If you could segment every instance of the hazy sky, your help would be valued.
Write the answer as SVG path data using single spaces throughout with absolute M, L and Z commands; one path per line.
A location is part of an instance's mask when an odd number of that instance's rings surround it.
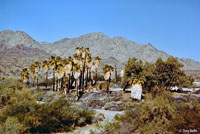
M 188 57 L 200 61 L 200 0 L 0 0 L 0 31 L 7 29 L 16 30 L 25 32 L 38 41 L 54 42 L 66 37 L 70 38 L 75 37 L 92 32 L 102 32 L 110 37 L 121 36 L 141 44 L 151 43 L 158 49 L 166 52 L 171 55 L 178 57 Z

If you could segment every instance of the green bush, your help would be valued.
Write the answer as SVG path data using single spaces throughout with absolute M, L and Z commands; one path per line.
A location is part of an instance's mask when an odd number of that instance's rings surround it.
M 91 123 L 94 113 L 90 111 L 79 109 L 74 106 L 68 101 L 63 98 L 50 102 L 52 103 L 47 103 L 41 104 L 37 103 L 34 93 L 28 89 L 23 88 L 19 90 L 17 90 L 10 86 L 10 81 L 5 84 L 0 86 L 0 90 L 1 104 L 2 108 L 0 110 L 0 127 L 1 125 L 0 131 L 10 133 L 49 133 L 54 132 L 69 131 L 73 129 L 77 126 L 82 126 Z M 13 124 L 13 130 L 11 131 L 8 126 L 9 122 Z M 18 125 L 18 129 L 16 128 Z
M 6 123 L 2 123 L 0 126 L 0 133 L 3 134 L 20 134 L 25 131 L 24 130 L 23 124 L 19 123 L 20 122 L 16 119 L 18 118 L 12 117 L 8 117 L 5 122 Z
M 199 133 L 200 131 L 200 105 L 199 103 L 194 101 L 190 101 L 186 103 L 185 102 L 181 102 L 177 103 L 169 96 L 167 92 L 165 94 L 158 96 L 153 99 L 150 94 L 149 97 L 147 97 L 145 102 L 133 106 L 136 106 L 133 108 L 128 105 L 127 109 L 124 114 L 115 116 L 115 121 L 101 126 L 100 124 L 99 128 L 100 132 L 96 131 L 99 133 L 106 134 L 111 134 L 109 133 L 116 134 L 121 133 L 125 134 L 134 133 L 141 133 L 145 134 L 162 133 L 166 134 L 171 133 L 179 133 L 180 131 L 181 130 L 186 129 L 184 130 L 196 129 Z

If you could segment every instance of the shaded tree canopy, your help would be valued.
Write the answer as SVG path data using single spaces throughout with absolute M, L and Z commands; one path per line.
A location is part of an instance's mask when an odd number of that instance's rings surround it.
M 139 60 L 134 57 L 135 58 L 130 58 L 125 66 L 124 74 L 122 78 L 122 80 L 121 87 L 125 89 L 126 88 L 130 87 L 132 84 L 137 83 L 142 83 L 144 89 L 148 91 L 149 91 L 155 86 L 162 87 L 167 90 L 168 90 L 172 87 L 177 86 L 181 88 L 182 87 L 186 87 L 192 85 L 192 84 L 194 80 L 193 78 L 186 75 L 182 69 L 183 65 L 184 64 L 179 63 L 177 59 L 178 58 L 170 57 L 165 61 L 163 61 L 162 58 L 158 58 L 158 60 L 154 63 L 150 63 L 146 62 L 145 64 L 140 60 Z

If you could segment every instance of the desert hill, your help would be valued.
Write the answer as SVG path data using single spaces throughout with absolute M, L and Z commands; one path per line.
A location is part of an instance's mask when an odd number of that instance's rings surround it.
M 15 32 L 10 30 L 0 31 L 0 52 L 1 58 L 0 71 L 4 73 L 5 67 L 3 65 L 5 66 L 4 62 L 7 62 L 1 59 L 7 55 L 16 55 L 22 58 L 24 56 L 27 58 L 33 58 L 35 55 L 35 61 L 37 57 L 42 58 L 46 58 L 51 56 L 49 55 L 56 55 L 65 58 L 69 56 L 72 56 L 74 52 L 76 47 L 86 47 L 90 48 L 90 53 L 91 51 L 93 57 L 98 56 L 102 57 L 102 65 L 106 64 L 110 64 L 112 65 L 116 63 L 119 70 L 123 68 L 124 65 L 130 57 L 135 57 L 140 59 L 145 62 L 155 62 L 159 56 L 165 60 L 171 55 L 169 55 L 163 51 L 158 50 L 151 44 L 139 44 L 122 37 L 115 37 L 111 38 L 104 34 L 100 32 L 96 33 L 91 33 L 83 35 L 79 37 L 73 38 L 65 38 L 60 40 L 53 43 L 43 42 L 39 42 L 34 39 L 24 32 L 20 31 Z M 200 63 L 191 59 L 182 58 L 178 60 L 184 64 L 184 70 L 200 70 Z M 8 56 L 7 61 L 9 60 Z M 14 56 L 10 56 L 10 58 L 12 57 Z

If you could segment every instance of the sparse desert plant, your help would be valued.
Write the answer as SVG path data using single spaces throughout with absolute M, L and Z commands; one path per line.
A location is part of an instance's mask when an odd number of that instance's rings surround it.
M 184 102 L 180 102 L 178 103 L 172 99 L 173 98 L 169 95 L 169 91 L 164 93 L 163 93 L 163 94 L 156 97 L 155 98 L 150 96 L 149 94 L 144 103 L 136 104 L 134 106 L 126 105 L 124 106 L 127 106 L 124 114 L 115 116 L 115 121 L 110 123 L 110 122 L 104 125 L 99 125 L 99 126 L 98 130 L 94 132 L 96 132 L 100 134 L 110 134 L 110 133 L 114 134 L 123 133 L 127 134 L 132 133 L 142 133 L 146 134 L 161 133 L 180 133 L 183 129 L 188 130 L 194 130 L 199 133 L 200 129 L 198 126 L 200 125 L 200 105 L 199 103 L 194 101 Z M 100 132 L 97 131 L 101 130 Z

